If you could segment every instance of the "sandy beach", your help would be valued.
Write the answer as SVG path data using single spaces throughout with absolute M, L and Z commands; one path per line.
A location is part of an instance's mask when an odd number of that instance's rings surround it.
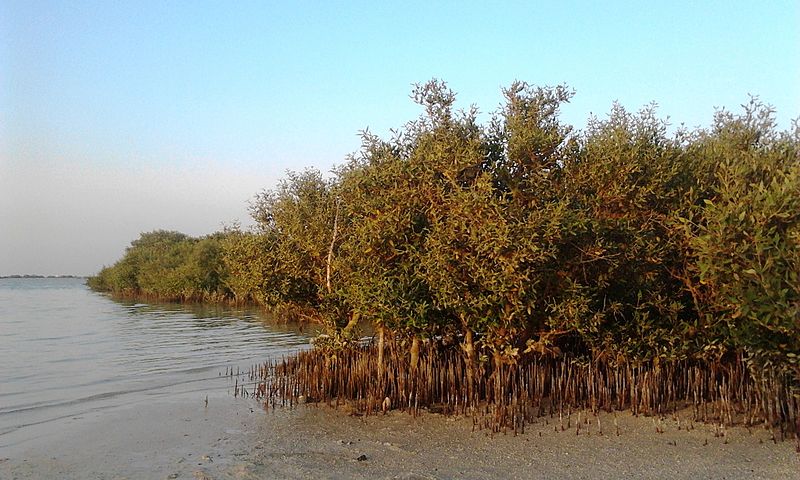
M 310 406 L 264 412 L 257 401 L 214 396 L 206 407 L 203 398 L 185 402 L 167 401 L 135 405 L 66 427 L 31 446 L 0 453 L 0 476 L 4 479 L 175 479 L 350 478 L 576 478 L 751 478 L 778 479 L 799 478 L 800 458 L 792 441 L 773 443 L 770 431 L 759 429 L 731 428 L 721 438 L 712 426 L 695 424 L 693 430 L 685 431 L 688 422 L 670 418 L 659 423 L 652 418 L 636 418 L 626 412 L 617 415 L 618 436 L 612 415 L 601 415 L 602 436 L 594 419 L 577 434 L 574 415 L 569 429 L 560 431 L 558 419 L 543 418 L 520 435 L 489 435 L 484 431 L 473 431 L 472 420 L 425 414 L 415 418 L 400 412 L 368 417 L 350 416 L 345 408 Z

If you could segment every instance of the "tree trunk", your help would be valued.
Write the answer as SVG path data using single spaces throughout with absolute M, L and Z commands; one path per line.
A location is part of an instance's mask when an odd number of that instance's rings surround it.
M 384 363 L 385 339 L 385 332 L 386 328 L 382 323 L 378 327 L 378 375 L 379 379 L 383 378 L 385 366 Z
M 473 394 L 475 387 L 475 355 L 474 336 L 471 329 L 467 328 L 465 332 L 464 347 L 467 360 L 466 370 L 467 378 L 467 391 L 470 402 L 473 400 Z
M 503 396 L 502 373 L 503 359 L 502 355 L 500 351 L 495 351 L 493 355 L 493 370 L 492 375 L 494 378 L 494 400 L 496 404 L 502 404 L 501 399 Z
M 411 351 L 410 353 L 411 357 L 410 361 L 412 373 L 417 370 L 419 364 L 420 348 L 420 339 L 415 335 L 412 340 Z
M 332 265 L 335 243 L 337 239 L 338 231 L 338 226 L 339 210 L 340 204 L 337 199 L 331 240 L 326 261 L 326 283 L 327 293 L 330 294 L 332 290 L 331 280 L 332 270 Z
M 360 314 L 354 311 L 351 315 L 347 325 L 343 328 L 342 332 L 345 336 L 349 336 L 354 328 L 356 327 L 360 318 Z

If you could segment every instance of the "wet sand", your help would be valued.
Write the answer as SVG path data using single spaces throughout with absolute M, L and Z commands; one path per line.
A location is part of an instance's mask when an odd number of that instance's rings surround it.
M 648 418 L 617 414 L 618 436 L 612 415 L 601 415 L 602 436 L 594 418 L 576 434 L 574 414 L 568 431 L 560 431 L 558 418 L 545 418 L 526 429 L 525 435 L 501 434 L 490 436 L 484 431 L 473 431 L 472 420 L 428 414 L 415 418 L 400 412 L 368 417 L 349 416 L 346 410 L 306 405 L 295 410 L 279 409 L 265 413 L 255 401 L 220 397 L 211 399 L 207 408 L 202 398 L 179 402 L 162 401 L 146 405 L 136 405 L 68 426 L 29 446 L 0 453 L 0 478 L 7 479 L 246 479 L 269 478 L 521 478 L 753 478 L 776 479 L 800 478 L 800 458 L 792 441 L 773 443 L 770 432 L 762 429 L 727 428 L 724 437 L 717 437 L 712 426 L 695 424 L 693 431 L 680 430 L 673 417 L 660 423 Z

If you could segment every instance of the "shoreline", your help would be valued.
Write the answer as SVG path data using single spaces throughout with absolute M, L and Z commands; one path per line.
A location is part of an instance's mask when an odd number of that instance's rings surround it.
M 609 413 L 599 415 L 605 432 L 599 436 L 594 419 L 577 434 L 574 419 L 569 430 L 560 431 L 558 418 L 543 417 L 526 427 L 525 434 L 495 434 L 473 429 L 472 419 L 425 413 L 417 417 L 397 411 L 368 417 L 349 414 L 347 407 L 334 408 L 311 404 L 292 409 L 279 407 L 264 413 L 258 401 L 214 396 L 205 407 L 203 398 L 134 405 L 78 424 L 74 429 L 62 429 L 46 439 L 12 454 L 0 453 L 0 477 L 24 480 L 37 478 L 196 479 L 314 478 L 671 478 L 792 478 L 800 469 L 800 458 L 792 439 L 774 444 L 768 429 L 725 428 L 723 438 L 713 425 L 695 424 L 691 431 L 678 430 L 675 418 L 659 422 L 652 417 L 635 417 L 627 412 L 616 414 L 619 435 L 613 430 L 614 419 Z

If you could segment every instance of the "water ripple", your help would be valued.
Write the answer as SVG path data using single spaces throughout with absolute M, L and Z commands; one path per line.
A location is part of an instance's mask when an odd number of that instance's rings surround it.
M 248 367 L 252 364 L 307 347 L 309 337 L 295 327 L 277 323 L 253 309 L 230 309 L 213 306 L 148 304 L 139 302 L 116 302 L 105 296 L 89 292 L 81 279 L 15 279 L 0 281 L 0 375 L 0 437 L 15 436 L 14 442 L 24 440 L 26 426 L 44 424 L 88 412 L 124 405 L 154 397 L 174 395 L 175 391 L 202 391 L 228 388 L 225 377 L 218 376 L 228 366 Z

